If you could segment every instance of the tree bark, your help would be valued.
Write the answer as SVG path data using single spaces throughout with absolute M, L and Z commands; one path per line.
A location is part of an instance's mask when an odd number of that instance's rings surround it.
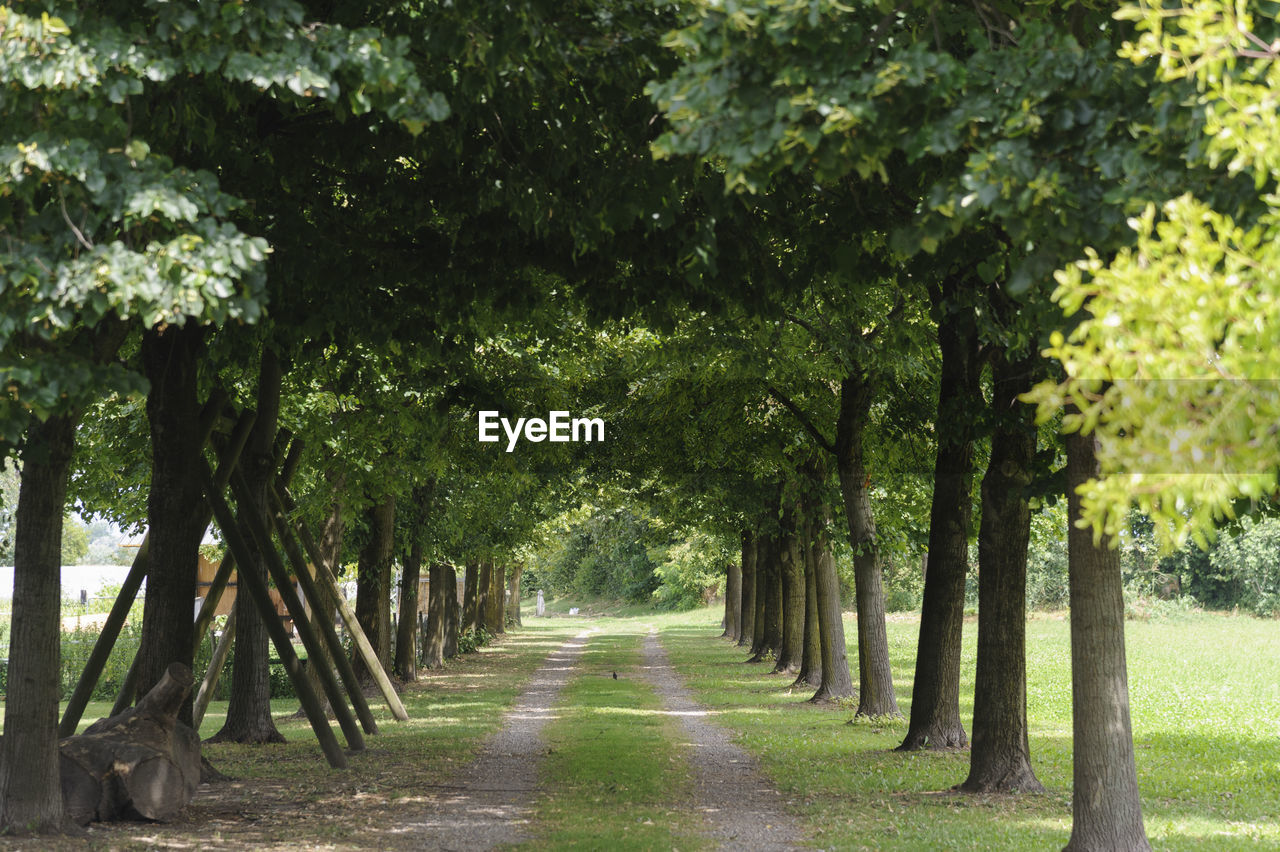
M 464 568 L 464 599 L 462 605 L 462 621 L 460 628 L 462 632 L 475 630 L 477 626 L 477 606 L 480 566 L 478 561 L 468 561 Z
M 492 634 L 492 629 L 489 623 L 490 611 L 490 591 L 492 586 L 493 564 L 492 559 L 485 559 L 480 562 L 477 578 L 475 607 L 476 613 L 476 630 L 486 630 Z
M 776 539 L 771 535 L 760 535 L 757 540 L 755 583 L 755 610 L 750 662 L 759 662 L 763 660 L 767 650 L 768 636 L 768 616 L 767 609 L 773 583 L 773 567 L 776 556 Z
M 782 563 L 784 542 L 781 535 L 773 535 L 769 537 L 768 558 L 763 576 L 765 581 L 763 613 L 765 629 L 762 645 L 757 655 L 752 661 L 764 661 L 772 654 L 776 660 L 781 649 L 783 638 L 783 567 Z
M 792 686 L 806 685 L 816 687 L 821 686 L 821 640 L 816 579 L 818 554 L 814 520 L 806 516 L 801 520 L 803 536 L 801 543 L 805 591 L 804 626 L 804 642 L 800 669 Z
M 198 394 L 198 368 L 204 329 L 192 324 L 152 328 L 142 336 L 141 357 L 150 386 L 146 404 L 152 447 L 152 469 L 148 499 L 148 533 L 150 557 L 134 694 L 144 695 L 165 676 L 169 665 L 176 662 L 192 667 L 193 631 L 192 603 L 196 597 L 199 548 L 207 521 L 203 493 L 193 471 L 199 461 L 203 442 Z M 191 724 L 191 698 L 189 691 L 177 718 L 184 723 Z
M 758 560 L 758 537 L 754 532 L 746 531 L 743 536 L 742 588 L 740 601 L 739 618 L 740 631 L 736 645 L 745 646 L 752 644 L 754 636 L 756 597 L 756 567 Z
M 520 610 L 521 602 L 521 582 L 524 566 L 521 562 L 513 566 L 507 582 L 507 586 L 509 594 L 507 603 L 508 607 L 506 622 L 515 627 L 521 627 L 522 623 Z
M 391 668 L 391 633 L 390 600 L 394 538 L 395 498 L 391 496 L 385 496 L 367 508 L 367 538 L 358 555 L 356 615 L 384 670 L 389 673 Z M 371 677 L 363 660 L 357 654 L 353 662 L 357 674 L 363 680 Z
M 450 564 L 444 564 L 444 582 L 447 587 L 445 602 L 444 646 L 443 655 L 446 660 L 457 656 L 458 652 L 457 640 L 461 629 L 460 618 L 460 606 L 457 595 L 457 585 L 456 568 Z
M 230 699 L 225 723 L 210 741 L 256 744 L 285 741 L 278 731 L 271 716 L 269 668 L 269 634 L 251 596 L 242 582 L 238 582 L 234 606 L 236 617 Z M 270 348 L 264 350 L 260 366 L 258 393 L 258 413 L 240 460 L 240 466 L 255 497 L 256 505 L 243 507 L 243 512 L 256 511 L 265 524 L 269 524 L 267 490 L 274 472 L 276 461 L 274 447 L 277 429 L 282 371 L 280 363 Z M 239 573 L 252 570 L 262 577 L 268 576 L 262 555 L 251 540 L 248 548 L 254 555 L 253 563 L 240 565 Z
M 0 828 L 16 832 L 46 832 L 62 828 L 65 819 L 60 779 L 57 728 L 59 703 L 60 579 L 62 528 L 77 417 L 65 415 L 32 424 L 27 430 L 20 489 L 15 521 L 14 585 L 3 736 L 0 740 Z
M 423 666 L 428 669 L 442 669 L 445 656 L 445 635 L 448 618 L 448 594 L 457 592 L 450 586 L 446 578 L 446 566 L 440 563 L 433 563 L 429 569 L 428 606 L 426 632 L 423 651 Z
M 782 636 L 774 672 L 779 673 L 794 673 L 800 670 L 804 649 L 805 589 L 804 562 L 798 538 L 793 529 L 787 529 L 780 540 L 781 618 Z
M 417 644 L 419 596 L 418 592 L 423 552 L 421 541 L 415 541 L 404 558 L 401 577 L 399 615 L 396 634 L 395 663 L 395 673 L 404 683 L 417 680 Z
M 894 691 L 885 623 L 885 599 L 876 529 L 869 498 L 869 476 L 865 469 L 863 439 L 869 419 L 874 387 L 866 377 L 855 373 L 842 380 L 835 447 L 838 475 L 854 557 L 859 667 L 859 704 L 856 716 L 901 716 Z M 818 577 L 820 614 L 824 605 L 821 570 Z M 824 651 L 823 665 L 825 678 L 826 656 Z
M 982 508 L 979 535 L 979 612 L 977 662 L 969 777 L 959 786 L 962 791 L 977 793 L 1043 792 L 1030 763 L 1026 707 L 1025 628 L 1026 568 L 1031 516 L 1026 490 L 1031 481 L 1036 442 L 1032 407 L 1017 400 L 1019 394 L 1031 388 L 1034 366 L 1039 359 L 1034 356 L 1012 364 L 1000 357 L 994 365 L 993 410 L 996 417 L 989 463 L 981 485 Z
M 731 562 L 727 568 L 727 573 L 725 591 L 725 627 L 722 635 L 737 643 L 741 632 L 742 564 Z M 742 552 L 744 562 L 748 539 L 748 535 L 745 531 L 742 535 Z
M 1098 475 L 1094 436 L 1066 435 L 1067 467 L 1069 580 L 1073 691 L 1073 827 L 1066 849 L 1076 852 L 1149 850 L 1142 819 L 1131 727 L 1124 632 L 1124 608 L 1119 553 L 1107 537 L 1095 545 L 1092 529 L 1076 527 L 1082 512 L 1077 488 Z
M 490 570 L 490 581 L 486 597 L 486 623 L 490 632 L 496 635 L 505 633 L 505 565 L 500 563 L 492 563 Z
M 853 697 L 854 691 L 848 660 L 843 626 L 839 584 L 834 557 L 830 549 L 826 528 L 828 523 L 826 506 L 817 505 L 812 516 L 816 521 L 814 538 L 817 604 L 820 636 L 821 676 L 819 687 L 810 700 L 816 702 L 831 701 Z
M 974 444 L 974 404 L 981 396 L 977 333 L 971 312 L 945 308 L 944 300 L 954 295 L 959 282 L 950 278 L 932 294 L 935 305 L 943 314 L 937 326 L 942 363 L 935 431 L 937 442 L 926 576 L 908 732 L 898 750 L 963 748 L 968 741 L 959 714 L 959 679 L 965 591 L 972 510 L 972 487 Z

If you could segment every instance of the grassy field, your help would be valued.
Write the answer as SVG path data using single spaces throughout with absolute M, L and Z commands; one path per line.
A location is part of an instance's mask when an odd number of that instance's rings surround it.
M 1062 846 L 1070 833 L 1071 727 L 1068 621 L 1059 617 L 1035 617 L 1028 627 L 1028 701 L 1033 765 L 1048 794 L 1016 798 L 961 796 L 949 791 L 967 775 L 968 752 L 900 754 L 892 751 L 905 733 L 905 720 L 851 720 L 852 710 L 814 708 L 786 689 L 786 679 L 766 674 L 764 667 L 743 664 L 746 654 L 719 638 L 719 612 L 705 611 L 664 620 L 661 638 L 698 698 L 715 709 L 719 721 L 739 732 L 739 743 L 757 755 L 782 791 L 800 796 L 817 844 L 842 849 L 1048 849 Z M 1191 613 L 1174 621 L 1128 622 L 1128 654 L 1138 772 L 1148 833 L 1156 849 L 1280 849 L 1280 622 Z M 918 619 L 894 618 L 888 627 L 899 705 L 908 713 Z M 971 719 L 976 621 L 966 625 L 962 717 Z M 845 635 L 857 635 L 850 620 Z

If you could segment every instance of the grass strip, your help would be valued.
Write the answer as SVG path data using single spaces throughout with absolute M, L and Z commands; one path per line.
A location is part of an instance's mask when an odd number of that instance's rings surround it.
M 710 845 L 699 834 L 703 821 L 693 812 L 692 773 L 678 743 L 675 721 L 664 713 L 662 701 L 640 675 L 643 626 L 610 620 L 599 634 L 592 637 L 580 665 L 581 674 L 564 689 L 556 716 L 543 733 L 549 748 L 543 774 L 543 791 L 535 810 L 535 837 L 527 846 L 538 849 L 608 849 L 612 850 L 697 849 Z

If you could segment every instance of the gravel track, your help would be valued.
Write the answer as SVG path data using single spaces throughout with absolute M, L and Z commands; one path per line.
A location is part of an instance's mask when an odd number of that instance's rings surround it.
M 648 633 L 644 643 L 644 676 L 664 701 L 667 713 L 677 719 L 687 740 L 688 759 L 695 772 L 696 808 L 712 825 L 709 835 L 727 849 L 776 850 L 801 849 L 803 835 L 794 819 L 785 812 L 780 794 L 762 775 L 754 758 L 732 742 L 728 731 L 708 720 L 707 709 L 696 702 L 671 665 L 667 654 L 654 633 Z
M 437 850 L 484 850 L 524 840 L 538 783 L 538 773 L 546 749 L 540 737 L 562 690 L 574 673 L 590 631 L 583 631 L 551 654 L 532 676 L 530 685 L 504 717 L 501 729 L 486 745 L 479 756 L 450 781 L 457 789 L 435 796 L 429 811 L 400 825 L 398 831 L 413 848 Z

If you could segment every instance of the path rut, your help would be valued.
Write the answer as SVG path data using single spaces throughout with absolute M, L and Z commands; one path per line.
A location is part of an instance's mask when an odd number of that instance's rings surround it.
M 523 840 L 533 807 L 540 766 L 546 750 L 540 735 L 563 689 L 573 675 L 590 631 L 584 631 L 550 654 L 541 667 L 532 675 L 531 683 L 503 719 L 502 727 L 475 759 L 452 780 L 456 790 L 433 797 L 430 811 L 418 818 L 403 822 L 398 830 L 413 848 L 437 850 L 485 850 Z
M 800 849 L 803 835 L 794 819 L 784 811 L 780 793 L 763 777 L 754 758 L 731 741 L 729 731 L 709 721 L 707 709 L 696 702 L 671 665 L 667 654 L 654 633 L 649 633 L 644 640 L 645 677 L 665 703 L 667 712 L 678 720 L 687 739 L 688 759 L 695 772 L 696 809 L 712 824 L 710 835 L 728 849 L 783 850 Z

